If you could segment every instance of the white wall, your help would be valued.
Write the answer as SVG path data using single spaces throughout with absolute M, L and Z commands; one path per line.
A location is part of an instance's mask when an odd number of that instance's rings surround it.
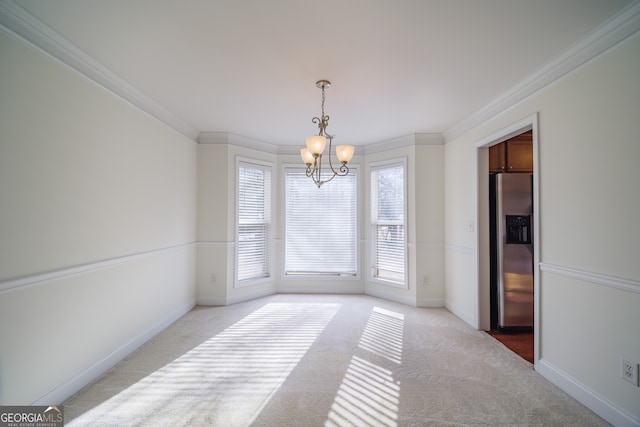
M 225 305 L 227 293 L 225 284 L 227 279 L 227 249 L 234 241 L 227 238 L 228 233 L 226 225 L 228 220 L 226 201 L 228 197 L 227 177 L 228 173 L 227 156 L 228 149 L 226 145 L 211 145 L 199 144 L 198 149 L 198 235 L 197 286 L 197 303 L 203 305 Z M 215 275 L 215 282 L 212 276 Z
M 624 356 L 640 362 L 640 262 L 640 228 L 637 223 L 640 206 L 640 169 L 636 166 L 640 155 L 640 83 L 640 38 L 636 36 L 505 112 L 445 145 L 445 222 L 447 297 L 447 306 L 471 324 L 477 324 L 477 302 L 475 278 L 475 234 L 467 231 L 468 220 L 476 217 L 475 196 L 476 188 L 474 143 L 536 112 L 539 119 L 539 173 L 540 195 L 539 207 L 540 289 L 540 361 L 535 365 L 539 371 L 614 424 L 629 425 L 640 423 L 640 389 L 619 379 L 620 356 Z
M 0 231 L 0 405 L 59 403 L 189 309 L 195 304 L 196 172 L 196 143 L 34 50 L 0 32 Z
M 275 293 L 275 284 L 277 276 L 275 270 L 276 262 L 272 263 L 272 274 L 270 278 L 253 284 L 237 286 L 235 271 L 236 243 L 236 177 L 237 171 L 236 162 L 238 158 L 260 161 L 273 164 L 272 181 L 278 181 L 278 171 L 275 154 L 267 152 L 275 148 L 262 143 L 227 133 L 208 133 L 201 136 L 198 151 L 198 233 L 197 300 L 200 305 L 227 305 Z M 246 148 L 250 144 L 256 144 L 260 149 Z
M 416 305 L 420 307 L 441 307 L 445 306 L 444 240 L 444 145 L 439 144 L 419 145 L 415 147 L 415 177 L 414 192 L 416 239 L 416 260 L 415 271 Z
M 363 237 L 363 277 L 365 281 L 364 293 L 416 306 L 427 307 L 443 307 L 445 297 L 443 231 L 444 220 L 443 199 L 443 146 L 440 141 L 421 141 L 428 136 L 417 134 L 374 145 L 385 149 L 365 155 L 365 161 L 367 165 L 373 162 L 407 158 L 407 266 L 408 288 L 403 289 L 377 283 L 368 279 L 367 271 L 369 252 L 366 250 L 370 241 L 368 233 L 370 194 L 369 180 L 370 168 L 365 168 L 363 176 L 365 183 L 362 227 Z M 394 149 L 390 147 L 399 145 L 403 147 Z

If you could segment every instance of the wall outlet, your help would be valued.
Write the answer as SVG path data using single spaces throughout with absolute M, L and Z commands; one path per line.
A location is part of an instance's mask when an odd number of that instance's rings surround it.
M 212 284 L 216 282 L 216 274 L 211 274 L 210 277 L 210 283 L 212 283 Z
M 620 373 L 623 380 L 627 381 L 636 386 L 639 386 L 639 366 L 637 362 L 622 357 L 621 360 Z

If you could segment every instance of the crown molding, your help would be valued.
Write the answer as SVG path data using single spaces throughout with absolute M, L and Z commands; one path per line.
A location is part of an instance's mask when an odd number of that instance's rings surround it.
M 197 130 L 167 110 L 96 60 L 20 6 L 14 0 L 1 0 L 0 5 L 0 30 L 17 40 L 42 53 L 55 61 L 68 67 L 93 83 L 105 89 L 150 115 L 192 140 L 196 141 L 198 134 Z
M 305 147 L 305 145 L 301 144 L 299 146 L 289 145 L 283 145 L 278 147 L 278 153 L 276 154 L 283 155 L 300 155 L 300 149 Z M 356 147 L 357 152 L 359 147 Z M 354 153 L 355 156 L 358 153 Z
M 415 145 L 415 133 L 391 139 L 377 142 L 369 144 L 365 147 L 365 154 L 372 154 L 384 152 L 388 151 L 392 149 L 406 148 Z
M 444 145 L 444 138 L 442 134 L 438 133 L 415 133 L 415 145 Z
M 385 152 L 394 149 L 411 147 L 419 145 L 444 145 L 444 139 L 441 134 L 433 133 L 414 133 L 387 140 L 377 142 L 363 146 L 365 154 L 371 154 Z
M 297 146 L 291 145 L 284 145 L 278 146 L 277 155 L 291 155 L 300 156 L 300 149 L 305 147 L 304 143 Z M 364 154 L 364 146 L 360 146 L 356 145 L 358 146 L 354 146 L 355 150 L 354 153 L 354 157 L 356 157 Z M 335 155 L 335 149 L 334 152 Z
M 198 139 L 198 143 L 202 145 L 233 145 L 279 155 L 300 155 L 300 149 L 304 146 L 282 145 L 275 145 L 238 135 L 221 132 L 202 132 Z M 444 145 L 444 139 L 441 134 L 428 134 L 412 134 L 401 137 L 383 141 L 364 146 L 355 146 L 355 151 L 354 156 L 386 152 L 394 149 L 419 146 Z
M 229 143 L 228 133 L 224 132 L 201 132 L 197 139 L 198 144 L 205 145 L 224 145 Z
M 459 122 L 443 132 L 445 144 L 478 126 L 577 69 L 629 38 L 640 30 L 640 0 L 635 0 L 615 16 L 587 35 L 572 46 L 484 107 Z
M 197 140 L 198 144 L 205 145 L 231 145 L 273 154 L 278 154 L 279 147 L 276 145 L 239 135 L 226 132 L 201 132 Z

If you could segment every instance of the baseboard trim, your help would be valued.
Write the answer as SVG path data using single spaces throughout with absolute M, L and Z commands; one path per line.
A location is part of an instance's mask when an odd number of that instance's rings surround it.
M 459 318 L 471 326 L 475 328 L 478 328 L 477 324 L 475 319 L 471 317 L 465 312 L 458 307 L 455 306 L 445 301 L 445 308 L 448 310 L 457 317 Z
M 367 288 L 364 292 L 365 295 L 371 296 L 403 304 L 410 306 L 415 307 L 417 306 L 415 298 L 411 295 L 407 295 L 396 293 L 391 292 L 387 292 L 383 290 L 377 289 Z M 404 290 L 406 289 L 398 288 L 400 290 Z
M 276 291 L 271 287 L 267 288 L 263 288 L 255 290 L 241 292 L 227 297 L 198 297 L 196 303 L 197 305 L 204 306 L 224 306 L 231 305 L 256 299 L 276 294 Z
M 216 297 L 198 297 L 196 300 L 196 305 L 201 306 L 225 306 L 226 304 L 226 298 Z
M 283 294 L 364 294 L 364 286 L 360 283 L 349 284 L 351 283 L 343 284 L 333 283 L 325 285 L 321 284 L 296 285 L 290 284 L 281 284 L 276 285 L 274 293 Z
M 265 289 L 261 289 L 249 292 L 245 292 L 237 295 L 232 295 L 227 298 L 227 305 L 231 305 L 252 300 L 272 295 L 276 293 L 273 288 L 267 288 Z
M 136 350 L 152 338 L 190 311 L 195 305 L 195 300 L 173 311 L 158 322 L 153 326 L 132 339 L 108 355 L 91 366 L 65 382 L 33 403 L 31 405 L 44 405 L 61 404 L 101 376 L 114 366 Z
M 640 425 L 640 419 L 627 412 L 601 396 L 557 367 L 545 360 L 541 359 L 536 365 L 537 371 L 545 378 L 564 391 L 608 422 L 618 427 L 636 427 Z
M 418 297 L 416 306 L 418 307 L 425 308 L 443 308 L 445 307 L 445 303 L 444 299 L 426 298 L 419 298 Z

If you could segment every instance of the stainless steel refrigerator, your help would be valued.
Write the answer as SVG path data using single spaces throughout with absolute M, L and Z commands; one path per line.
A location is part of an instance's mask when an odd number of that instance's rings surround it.
M 533 233 L 532 226 L 533 208 L 532 175 L 523 173 L 499 173 L 491 176 L 490 180 L 492 231 L 491 247 L 492 253 L 492 308 L 494 320 L 498 329 L 532 328 L 534 318 Z

